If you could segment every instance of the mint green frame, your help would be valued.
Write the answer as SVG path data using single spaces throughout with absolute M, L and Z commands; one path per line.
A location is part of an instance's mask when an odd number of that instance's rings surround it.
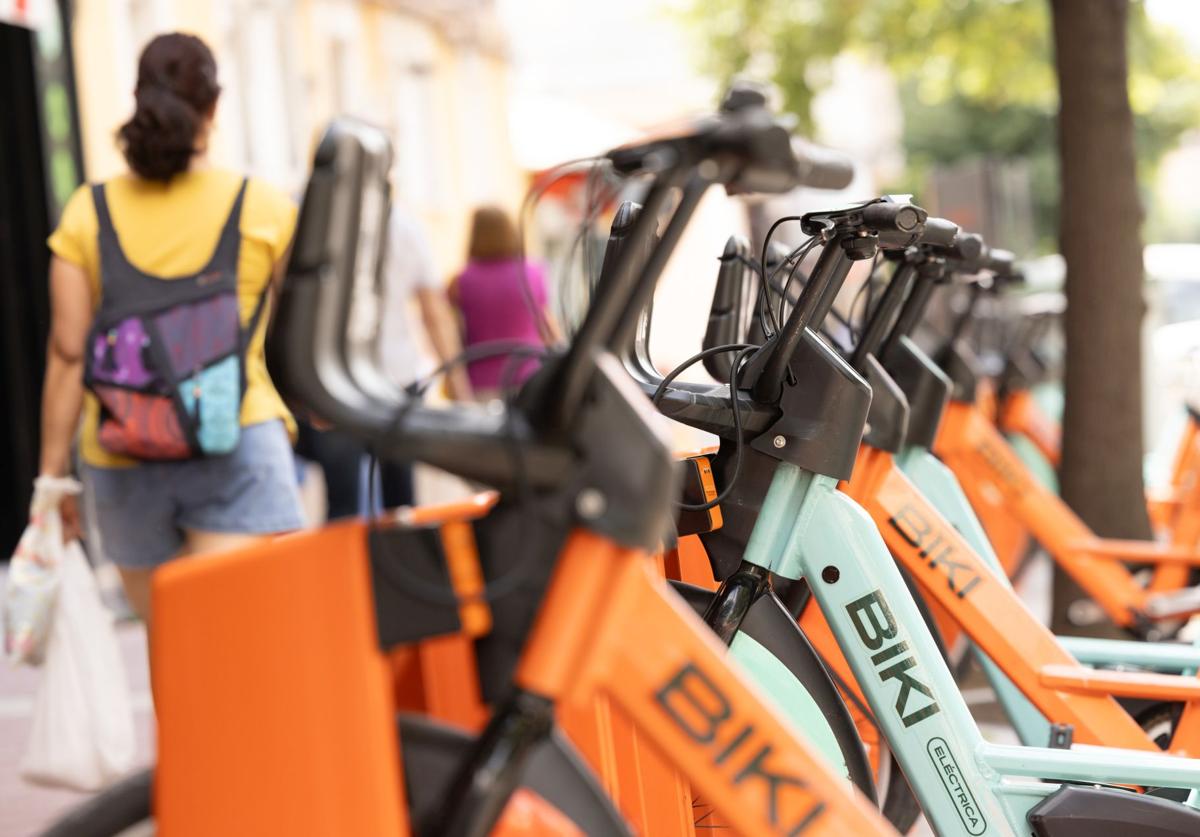
M 743 558 L 788 579 L 806 578 L 892 750 L 938 835 L 1028 834 L 1028 811 L 1065 782 L 1119 783 L 1200 789 L 1200 761 L 1156 754 L 1092 747 L 1079 751 L 989 744 L 985 742 L 894 561 L 868 513 L 837 488 L 837 481 L 782 462 L 777 468 Z M 907 689 L 905 674 L 920 686 Z M 902 675 L 880 679 L 891 668 Z
M 964 538 L 998 579 L 1007 586 L 1011 585 L 956 477 L 943 463 L 923 448 L 909 447 L 896 457 L 897 465 L 928 501 Z M 1121 640 L 1063 637 L 1055 638 L 1079 663 L 1097 666 L 1125 665 L 1170 673 L 1193 674 L 1200 666 L 1200 648 L 1187 645 Z M 972 643 L 972 648 L 1000 702 L 1023 743 L 1038 745 L 1048 742 L 1049 723 L 990 658 Z

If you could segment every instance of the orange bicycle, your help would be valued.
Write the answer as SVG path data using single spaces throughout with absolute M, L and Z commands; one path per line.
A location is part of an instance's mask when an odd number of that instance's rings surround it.
M 632 313 L 640 311 L 700 196 L 714 182 L 733 190 L 784 191 L 825 170 L 823 160 L 795 156 L 787 130 L 757 105 L 722 112 L 688 133 L 610 152 L 610 164 L 624 172 L 653 174 L 638 235 L 646 238 L 668 203 L 676 199 L 661 240 L 642 266 L 624 258 L 613 283 L 595 298 L 578 336 L 500 413 L 470 408 L 433 410 L 387 389 L 369 357 L 378 329 L 369 322 L 378 280 L 378 238 L 386 217 L 386 143 L 378 131 L 338 122 L 319 147 L 268 352 L 280 388 L 315 416 L 367 438 L 383 456 L 421 460 L 500 489 L 495 506 L 473 521 L 450 515 L 421 525 L 348 523 L 197 561 L 180 560 L 156 575 L 152 652 L 159 724 L 159 759 L 153 785 L 156 828 L 170 835 L 625 834 L 629 828 L 554 723 L 556 711 L 600 697 L 732 827 L 742 834 L 883 835 L 895 832 L 727 665 L 721 644 L 655 574 L 649 556 L 669 521 L 676 477 L 656 419 L 610 353 Z M 474 636 L 478 690 L 494 710 L 478 735 L 413 715 L 396 717 L 390 651 L 463 632 Z M 50 830 L 50 834 L 111 834 L 120 799 L 107 795 Z

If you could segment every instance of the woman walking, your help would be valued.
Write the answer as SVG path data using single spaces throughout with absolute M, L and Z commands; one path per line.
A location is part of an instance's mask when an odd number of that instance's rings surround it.
M 536 349 L 560 340 L 559 331 L 547 307 L 547 290 L 542 265 L 525 258 L 516 227 L 506 212 L 498 207 L 481 207 L 473 214 L 467 265 L 450 286 L 449 297 L 461 315 L 464 349 L 495 341 L 523 344 Z M 539 363 L 535 358 L 522 359 L 512 356 L 498 355 L 470 362 L 468 369 L 471 390 L 479 400 L 489 400 L 502 396 L 505 389 L 518 386 L 537 370 Z
M 130 171 L 99 185 L 81 187 L 70 200 L 49 243 L 53 256 L 50 271 L 52 315 L 42 415 L 41 474 L 58 476 L 70 473 L 70 450 L 82 417 L 79 439 L 83 480 L 103 552 L 118 566 L 131 607 L 148 622 L 151 617 L 149 587 L 152 570 L 175 557 L 226 550 L 263 535 L 299 528 L 303 522 L 288 439 L 294 423 L 266 373 L 263 342 L 272 278 L 282 272 L 295 222 L 295 208 L 283 193 L 255 179 L 209 166 L 206 151 L 219 96 L 216 65 L 210 49 L 195 36 L 168 33 L 151 40 L 139 59 L 135 112 L 117 136 Z M 63 509 L 69 524 L 78 519 L 73 506 Z

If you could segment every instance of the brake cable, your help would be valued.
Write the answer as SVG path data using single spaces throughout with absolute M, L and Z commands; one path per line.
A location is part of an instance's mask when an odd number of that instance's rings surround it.
M 652 403 L 657 406 L 671 383 L 688 368 L 708 357 L 725 352 L 736 351 L 730 374 L 729 389 L 731 410 L 733 415 L 735 450 L 735 459 L 733 472 L 725 488 L 712 500 L 699 504 L 677 503 L 676 506 L 686 511 L 706 511 L 714 508 L 726 499 L 733 490 L 740 475 L 743 457 L 744 441 L 742 437 L 741 413 L 737 397 L 737 384 L 743 360 L 760 347 L 751 344 L 742 344 L 722 345 L 706 349 L 690 357 L 667 374 L 659 384 L 651 399 Z

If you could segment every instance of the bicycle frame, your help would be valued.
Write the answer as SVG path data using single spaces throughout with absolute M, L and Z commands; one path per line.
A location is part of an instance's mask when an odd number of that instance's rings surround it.
M 1148 489 L 1148 509 L 1152 522 L 1158 530 L 1173 533 L 1189 526 L 1191 532 L 1200 531 L 1200 510 L 1194 502 L 1188 502 L 1189 498 L 1194 496 L 1197 484 L 1200 480 L 1200 412 L 1190 406 L 1187 410 L 1187 421 L 1177 448 L 1171 479 L 1167 486 Z
M 980 563 L 991 571 L 994 582 L 1011 589 L 960 486 L 946 466 L 921 447 L 909 447 L 895 460 L 907 478 L 971 547 Z M 1200 649 L 1174 644 L 1053 637 L 1060 649 L 1075 663 L 1136 666 L 1190 674 L 1200 665 Z M 1075 681 L 1080 688 L 1103 695 L 1109 686 L 1113 693 L 1168 701 L 1183 699 L 1187 702 L 1169 749 L 1182 755 L 1199 753 L 1196 718 L 1197 680 L 1172 681 L 1155 674 L 1144 676 L 1122 672 L 1105 672 L 1088 684 L 1082 682 L 1088 675 L 1075 670 Z M 1034 744 L 1049 741 L 1050 727 L 1045 715 L 1019 690 L 1003 669 L 988 656 L 987 649 L 976 646 L 979 661 L 1023 743 Z M 1009 665 L 1037 670 L 1042 666 L 1060 666 L 1057 655 L 1043 662 L 1036 654 L 1046 644 L 1025 642 L 1026 624 L 1007 620 L 1020 616 L 1010 611 L 993 616 L 991 608 L 985 608 L 986 618 L 1003 622 L 1008 632 L 1017 636 L 1017 643 L 1026 653 L 1018 658 L 1009 656 L 1003 658 Z M 1040 677 L 1025 679 L 1036 684 L 1037 693 L 1053 690 L 1045 673 L 1061 669 L 1042 668 Z M 1052 716 L 1057 723 L 1075 722 L 1061 716 Z M 1105 719 L 1095 719 L 1101 730 Z M 1038 700 L 1045 707 L 1049 702 Z
M 997 411 L 996 423 L 1003 433 L 1022 435 L 1030 441 L 1044 458 L 1056 469 L 1060 463 L 1061 447 L 1061 429 L 1057 423 L 1044 413 L 1031 392 L 1027 389 L 1020 389 L 1008 393 L 1001 399 Z
M 720 813 L 725 824 L 741 833 L 797 835 L 890 833 L 890 829 L 867 803 L 832 774 L 819 755 L 793 735 L 751 686 L 732 674 L 723 661 L 727 651 L 687 606 L 667 591 L 643 554 L 621 548 L 587 532 L 577 532 L 567 543 L 517 671 L 517 685 L 533 693 L 574 705 L 596 694 L 603 696 L 690 781 L 692 788 Z
M 1147 487 L 1147 510 L 1155 531 L 1172 536 L 1179 532 L 1176 543 L 1193 543 L 1200 529 L 1200 510 L 1187 500 L 1200 477 L 1200 415 L 1188 408 L 1185 427 L 1176 448 L 1171 477 L 1167 485 Z M 1006 395 L 1000 407 L 997 423 L 1002 432 L 1027 439 L 1050 465 L 1058 468 L 1061 452 L 1061 430 L 1057 422 L 1047 415 L 1029 390 L 1017 389 Z
M 1200 554 L 1194 550 L 1195 543 L 1182 543 L 1191 532 L 1177 531 L 1174 545 L 1098 538 L 1059 497 L 1037 482 L 994 425 L 973 404 L 953 400 L 947 407 L 933 450 L 950 467 L 990 535 L 989 519 L 996 513 L 1015 516 L 1119 627 L 1145 629 L 1154 618 L 1171 618 L 1200 611 L 1200 601 L 1173 608 L 1172 593 L 1186 584 L 1189 566 L 1200 566 Z M 1143 588 L 1124 564 L 1125 560 L 1153 564 L 1155 576 L 1150 589 Z M 1200 486 L 1192 490 L 1200 503 Z
M 400 792 L 404 782 L 397 746 L 388 661 L 375 636 L 365 523 L 355 522 L 285 537 L 212 558 L 176 561 L 156 576 L 154 594 L 163 618 L 155 621 L 153 649 L 161 733 L 156 799 L 160 827 L 181 834 L 225 833 L 234 811 L 244 833 L 274 833 L 291 823 L 300 834 L 315 821 L 352 825 L 354 834 L 408 834 L 410 825 Z M 874 809 L 829 768 L 725 662 L 727 652 L 683 602 L 667 590 L 647 557 L 590 533 L 577 531 L 568 541 L 516 674 L 517 683 L 569 709 L 603 697 L 616 719 L 651 747 L 740 833 L 824 835 L 894 833 Z M 676 818 L 690 827 L 690 799 L 682 796 Z M 300 654 L 278 654 L 292 642 L 304 649 Z M 220 717 L 220 725 L 195 723 L 201 717 Z M 305 700 L 296 700 L 296 682 L 304 683 Z M 207 613 L 206 633 L 192 628 Z M 255 618 L 255 631 L 243 631 L 247 618 Z M 289 588 L 289 596 L 269 595 Z
M 982 834 L 989 823 L 1017 834 L 1026 832 L 1028 809 L 1059 787 L 1051 782 L 1024 782 L 1020 777 L 1072 781 L 1085 775 L 1092 781 L 1191 786 L 1200 781 L 1200 766 L 1157 754 L 1094 748 L 1085 755 L 1058 750 L 985 744 L 872 518 L 830 479 L 783 463 L 777 469 L 744 558 L 788 578 L 806 578 L 848 666 L 930 820 L 939 834 Z
M 712 813 L 704 815 L 702 803 L 694 801 L 689 784 L 657 751 L 646 745 L 626 716 L 617 711 L 607 697 L 600 695 L 576 705 L 563 704 L 557 709 L 558 722 L 595 772 L 600 782 L 638 833 L 661 835 L 694 833 L 701 819 L 706 827 L 716 827 Z M 391 654 L 399 706 L 472 730 L 481 729 L 488 713 L 479 689 L 471 634 L 460 633 L 427 639 L 398 649 Z M 772 700 L 778 711 L 813 744 L 836 771 L 840 762 L 835 742 L 812 737 L 819 708 L 784 670 L 782 677 L 776 661 L 749 636 L 739 635 L 730 650 L 731 656 Z M 454 534 L 464 521 L 481 517 L 493 506 L 497 495 L 488 492 L 463 503 L 413 508 L 404 512 L 404 522 L 413 525 L 439 525 L 447 551 L 457 539 Z M 681 578 L 679 552 L 656 555 L 658 577 Z M 689 559 L 708 565 L 702 553 Z M 710 589 L 715 586 L 710 576 L 707 580 Z

